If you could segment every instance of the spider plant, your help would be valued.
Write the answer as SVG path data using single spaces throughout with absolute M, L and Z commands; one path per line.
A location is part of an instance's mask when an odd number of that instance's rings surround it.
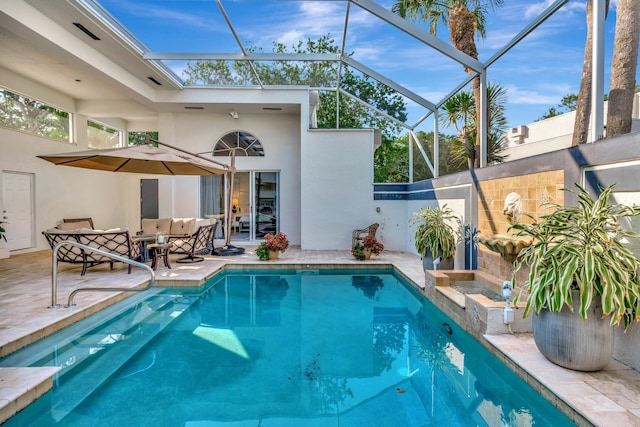
M 439 208 L 422 208 L 411 216 L 409 222 L 412 225 L 418 224 L 414 234 L 416 250 L 424 257 L 430 250 L 434 258 L 441 252 L 443 257 L 447 258 L 455 255 L 456 245 L 459 239 L 459 232 L 451 224 L 456 222 L 460 225 L 460 220 L 446 204 Z
M 528 294 L 524 314 L 526 318 L 534 309 L 537 314 L 543 307 L 553 312 L 560 312 L 564 306 L 573 307 L 572 291 L 579 291 L 580 304 L 579 314 L 585 320 L 588 308 L 597 297 L 601 299 L 604 317 L 611 316 L 610 325 L 617 325 L 622 323 L 625 329 L 635 320 L 640 320 L 639 311 L 640 297 L 639 260 L 623 242 L 628 239 L 640 237 L 637 233 L 619 228 L 619 220 L 640 215 L 640 207 L 609 203 L 614 185 L 602 189 L 596 200 L 580 185 L 576 184 L 578 191 L 563 190 L 577 195 L 578 206 L 562 206 L 550 204 L 556 210 L 531 224 L 516 224 L 510 228 L 518 231 L 517 236 L 527 236 L 533 238 L 533 243 L 522 251 L 514 263 L 516 271 L 526 264 L 530 266 L 530 272 L 515 300 L 516 304 L 526 290 Z M 516 286 L 514 273 L 513 282 Z

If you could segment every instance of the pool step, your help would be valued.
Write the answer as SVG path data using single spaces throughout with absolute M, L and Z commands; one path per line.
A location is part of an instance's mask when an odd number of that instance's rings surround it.
M 33 366 L 37 367 L 54 366 L 58 371 L 53 377 L 54 386 L 51 403 L 53 413 L 57 421 L 62 419 L 120 368 L 152 339 L 174 321 L 198 299 L 198 295 L 184 297 L 160 293 L 134 296 L 74 325 L 63 332 L 48 337 L 29 347 L 29 351 L 18 351 L 0 361 L 0 367 Z M 89 373 L 81 378 L 72 374 L 79 368 Z
M 119 320 L 116 324 L 109 325 L 101 332 L 83 338 L 82 342 L 78 342 L 80 348 L 89 353 L 83 360 L 83 375 L 79 377 L 72 375 L 62 381 L 60 387 L 54 394 L 52 401 L 52 414 L 57 421 L 62 419 L 122 367 L 151 340 L 161 332 L 183 313 L 198 298 L 192 297 L 175 300 L 171 297 L 161 296 L 151 301 L 150 306 L 155 302 L 155 308 L 141 316 L 139 310 L 135 310 L 131 315 Z M 62 376 L 74 370 L 63 370 L 58 376 Z M 116 326 L 124 324 L 126 329 L 121 332 Z M 76 362 L 74 368 L 81 365 Z M 125 324 L 131 320 L 132 324 Z

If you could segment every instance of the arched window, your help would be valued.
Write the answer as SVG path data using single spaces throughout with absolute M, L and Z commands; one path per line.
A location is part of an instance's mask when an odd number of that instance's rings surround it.
M 236 150 L 236 156 L 264 156 L 264 151 L 261 142 L 253 135 L 247 132 L 239 131 L 235 131 L 227 134 L 218 140 L 214 147 L 213 152 L 213 156 L 229 156 L 232 150 Z

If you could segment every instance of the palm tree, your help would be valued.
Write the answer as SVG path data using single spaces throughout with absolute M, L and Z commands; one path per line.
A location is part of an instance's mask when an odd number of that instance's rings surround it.
M 448 99 L 442 107 L 442 112 L 440 116 L 440 122 L 445 126 L 453 126 L 457 133 L 460 141 L 463 147 L 464 155 L 467 159 L 467 165 L 469 169 L 473 169 L 473 159 L 472 155 L 474 151 L 470 145 L 469 139 L 472 129 L 475 125 L 472 117 L 475 113 L 474 108 L 474 100 L 472 94 L 467 91 L 463 91 Z
M 640 0 L 617 0 L 615 41 L 611 69 L 610 90 L 608 100 L 607 127 L 606 136 L 611 137 L 631 132 L 633 99 L 636 86 L 635 78 L 638 62 L 638 53 L 640 29 Z
M 437 25 L 439 21 L 448 27 L 452 44 L 458 50 L 474 58 L 479 59 L 474 37 L 476 33 L 482 38 L 486 37 L 485 28 L 485 16 L 490 9 L 495 9 L 503 4 L 503 0 L 400 0 L 392 6 L 392 11 L 404 18 L 428 22 L 430 34 L 436 35 Z M 473 94 L 476 114 L 480 113 L 481 109 L 480 102 L 480 79 L 477 75 L 472 81 Z M 476 135 L 474 156 L 471 160 L 471 167 L 479 167 L 479 157 L 480 135 L 479 131 Z M 471 74 L 475 72 L 465 67 L 465 72 Z
M 467 166 L 471 168 L 472 159 L 477 157 L 468 141 L 476 136 L 477 132 L 475 106 L 472 95 L 468 90 L 458 93 L 445 102 L 440 113 L 441 124 L 445 126 L 453 126 L 458 133 L 458 140 L 451 148 L 451 159 L 457 165 L 462 165 L 466 158 Z M 500 163 L 506 161 L 506 156 L 502 155 L 504 138 L 507 123 L 507 119 L 504 113 L 506 108 L 507 99 L 506 94 L 506 89 L 496 82 L 487 86 L 488 112 L 487 163 Z

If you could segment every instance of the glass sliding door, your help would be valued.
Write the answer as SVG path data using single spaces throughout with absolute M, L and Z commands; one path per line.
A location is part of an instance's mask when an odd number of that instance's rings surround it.
M 251 172 L 236 172 L 234 180 L 232 199 L 232 207 L 231 211 L 232 219 L 231 223 L 232 231 L 231 240 L 252 240 L 251 222 L 252 222 Z
M 252 171 L 250 172 L 236 172 L 231 200 L 231 241 L 254 240 L 262 240 L 267 233 L 277 233 L 279 229 L 279 172 L 268 172 Z M 207 218 L 215 218 L 218 223 L 215 238 L 220 240 L 226 237 L 226 213 L 230 187 L 227 176 L 202 176 L 200 182 L 200 216 Z
M 254 172 L 254 220 L 253 227 L 255 239 L 262 239 L 265 234 L 276 234 L 279 230 L 279 172 Z

